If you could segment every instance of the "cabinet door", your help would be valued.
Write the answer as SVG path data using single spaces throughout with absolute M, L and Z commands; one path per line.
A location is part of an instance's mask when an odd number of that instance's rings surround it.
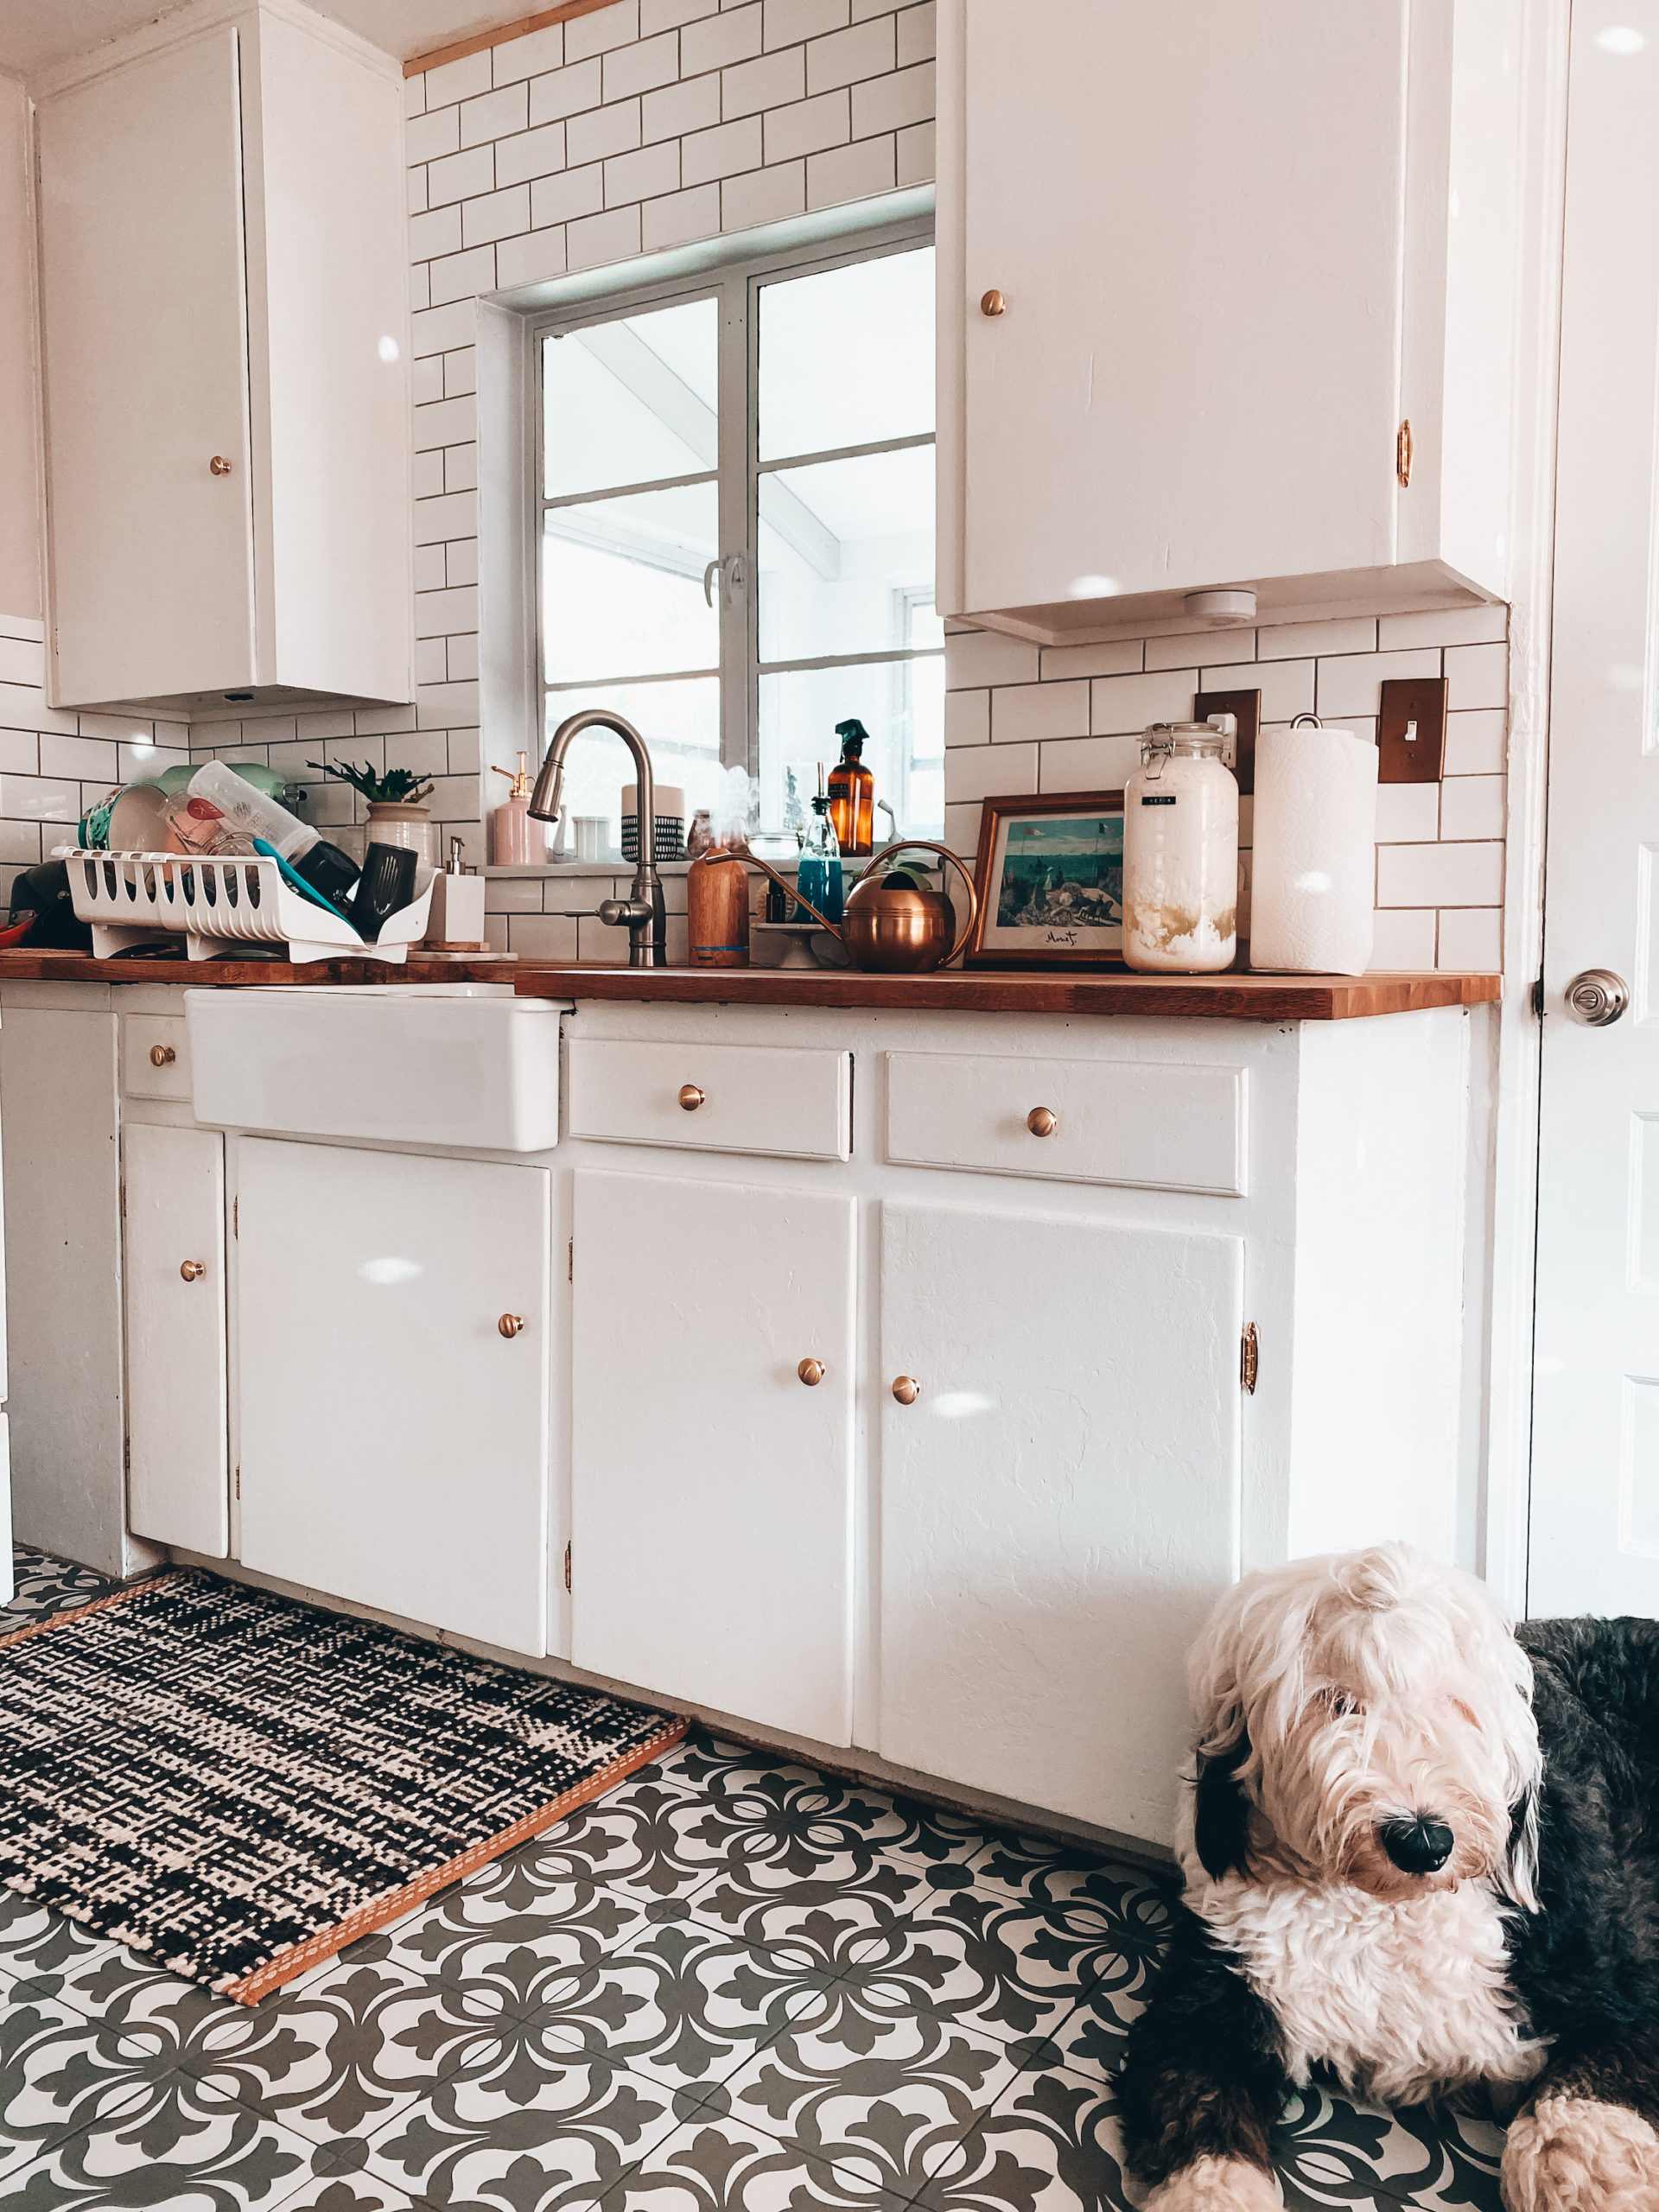
M 573 1656 L 576 1664 L 665 1697 L 696 1701 L 753 1722 L 837 1744 L 850 1742 L 853 1334 L 855 1202 L 849 1197 L 667 1178 L 582 1172 L 575 1179 L 573 1413 Z M 822 1363 L 823 1380 L 807 1386 L 798 1373 L 804 1358 Z
M 1325 0 L 1278 0 L 1270 22 L 1226 0 L 1189 0 L 1178 10 L 1128 0 L 953 0 L 962 42 L 963 178 L 942 164 L 942 193 L 962 192 L 962 323 L 944 341 L 964 348 L 965 564 L 961 611 L 987 611 L 1380 565 L 1394 556 L 1406 87 L 1406 0 L 1334 8 Z M 979 302 L 994 287 L 1006 296 L 1006 312 L 988 317 Z
M 900 1764 L 1148 1840 L 1168 1840 L 1187 1729 L 1184 1656 L 1213 1598 L 1237 1573 L 1243 1244 L 1233 1237 L 1078 1223 L 1045 1216 L 887 1205 L 881 1209 L 880 1753 Z M 901 1376 L 921 1386 L 912 1404 L 897 1402 L 890 1387 Z
M 123 1134 L 129 1525 L 136 1535 L 220 1558 L 229 1550 L 224 1172 L 223 1138 L 199 1128 L 129 1124 Z
M 42 318 L 52 594 L 58 700 L 71 704 L 246 684 L 254 680 L 251 517 L 238 33 L 226 26 L 117 68 L 43 101 L 39 111 Z M 211 473 L 214 455 L 231 462 L 229 474 Z
M 547 1170 L 245 1138 L 236 1140 L 240 1559 L 286 1580 L 519 1651 L 545 1650 L 550 1180 Z M 523 1321 L 518 1334 L 501 1333 L 503 1314 Z

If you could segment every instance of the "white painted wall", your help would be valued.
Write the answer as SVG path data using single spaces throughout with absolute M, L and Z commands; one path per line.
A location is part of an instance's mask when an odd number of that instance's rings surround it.
M 38 620 L 41 613 L 41 551 L 31 210 L 29 187 L 29 104 L 22 84 L 0 76 L 0 609 L 11 615 Z

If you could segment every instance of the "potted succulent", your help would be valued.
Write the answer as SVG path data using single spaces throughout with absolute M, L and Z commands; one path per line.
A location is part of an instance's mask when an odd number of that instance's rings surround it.
M 410 848 L 428 864 L 436 866 L 435 829 L 423 800 L 435 789 L 431 782 L 422 782 L 416 772 L 397 767 L 378 773 L 370 763 L 357 765 L 308 762 L 326 776 L 348 784 L 367 804 L 367 842 Z

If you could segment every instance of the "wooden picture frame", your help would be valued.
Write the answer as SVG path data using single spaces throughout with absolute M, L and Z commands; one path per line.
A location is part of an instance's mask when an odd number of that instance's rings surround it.
M 976 869 L 978 912 L 963 964 L 969 969 L 1122 968 L 1122 861 L 1124 794 L 1121 789 L 1047 795 L 1015 794 L 983 799 Z M 1039 906 L 1038 866 L 1055 893 Z M 1115 918 L 1098 918 L 1103 904 Z M 1009 910 L 1018 901 L 1019 918 Z M 1068 836 L 1065 823 L 1077 824 Z

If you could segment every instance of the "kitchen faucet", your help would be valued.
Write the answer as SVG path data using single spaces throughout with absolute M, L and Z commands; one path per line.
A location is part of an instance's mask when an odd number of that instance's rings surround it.
M 638 856 L 630 897 L 625 899 L 611 898 L 600 901 L 596 912 L 602 923 L 626 927 L 629 934 L 628 965 L 638 969 L 665 966 L 665 914 L 664 890 L 654 863 L 654 775 L 649 751 L 637 730 L 627 721 L 603 709 L 588 709 L 568 717 L 555 731 L 543 759 L 527 810 L 531 818 L 551 823 L 559 819 L 564 758 L 574 738 L 589 728 L 605 728 L 620 737 L 632 756 L 636 766 Z

